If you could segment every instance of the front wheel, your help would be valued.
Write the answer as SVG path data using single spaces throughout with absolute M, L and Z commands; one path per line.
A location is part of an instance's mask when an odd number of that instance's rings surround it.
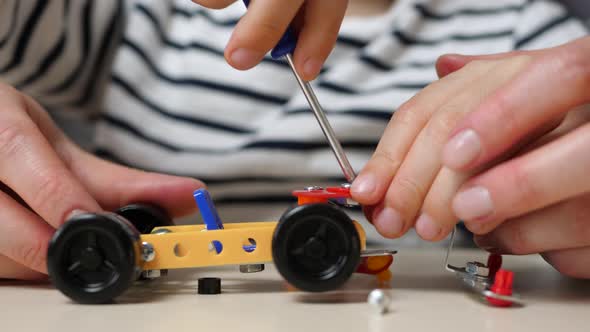
M 137 272 L 136 261 L 139 251 L 139 232 L 126 220 L 115 214 L 106 213 L 104 214 L 82 214 L 71 219 L 62 226 L 54 235 L 49 245 L 47 260 L 49 276 L 55 287 L 67 296 L 78 303 L 95 304 L 110 302 L 127 290 L 135 280 Z
M 300 290 L 314 292 L 322 292 L 338 289 L 347 281 L 357 268 L 360 260 L 360 237 L 351 219 L 339 208 L 326 204 L 299 205 L 284 214 L 278 224 L 273 236 L 272 248 L 273 260 L 280 274 L 292 285 Z

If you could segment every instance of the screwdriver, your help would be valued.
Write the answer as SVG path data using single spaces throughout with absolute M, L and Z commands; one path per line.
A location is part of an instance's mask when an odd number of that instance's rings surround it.
M 284 57 L 289 65 L 300 87 L 324 134 L 327 139 L 330 146 L 348 183 L 352 183 L 356 176 L 354 171 L 330 123 L 309 82 L 303 80 L 296 69 L 292 56 L 297 44 L 297 40 L 291 28 L 289 26 L 285 33 L 275 47 L 271 52 L 271 56 L 274 60 Z M 247 8 L 251 0 L 243 0 Z

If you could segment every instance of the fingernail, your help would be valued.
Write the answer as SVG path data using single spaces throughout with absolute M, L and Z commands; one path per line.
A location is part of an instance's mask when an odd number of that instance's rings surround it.
M 66 221 L 71 219 L 75 217 L 76 216 L 87 213 L 88 212 L 83 210 L 77 209 L 69 213 L 66 218 Z
M 303 72 L 306 77 L 316 77 L 319 73 L 321 70 L 322 63 L 320 61 L 311 58 L 307 60 L 306 60 L 303 66 Z
M 369 195 L 376 190 L 376 181 L 375 176 L 371 173 L 366 173 L 368 174 L 363 174 L 358 177 L 353 183 L 351 190 L 356 194 L 364 196 L 365 195 Z
M 485 217 L 492 214 L 494 210 L 494 208 L 489 191 L 485 187 L 478 186 L 459 192 L 453 200 L 453 209 L 457 217 L 463 220 L 471 221 Z
M 437 224 L 434 221 L 431 217 L 424 213 L 422 213 L 416 222 L 415 228 L 417 233 L 425 240 L 432 240 L 437 238 L 443 229 Z
M 254 67 L 264 56 L 264 54 L 257 51 L 250 50 L 242 48 L 237 49 L 231 53 L 230 58 L 232 65 L 239 69 L 245 70 Z
M 453 137 L 445 146 L 443 152 L 443 163 L 448 167 L 452 169 L 459 169 L 465 167 L 476 159 L 479 155 L 481 151 L 481 142 L 479 137 L 476 132 L 470 129 L 462 131 Z
M 373 223 L 380 232 L 385 234 L 389 237 L 394 237 L 399 235 L 402 233 L 404 226 L 401 216 L 397 211 L 391 208 L 384 208 L 377 216 Z
M 478 235 L 478 234 L 482 234 L 484 229 L 484 225 L 480 223 L 470 222 L 465 224 L 467 229 L 472 233 Z

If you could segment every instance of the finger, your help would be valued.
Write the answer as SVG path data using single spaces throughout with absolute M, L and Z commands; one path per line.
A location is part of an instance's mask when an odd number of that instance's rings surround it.
M 542 255 L 545 260 L 561 273 L 572 278 L 585 279 L 590 279 L 590 247 L 585 248 L 569 249 L 549 252 Z
M 547 123 L 547 125 L 532 133 L 511 151 L 504 156 L 469 173 L 461 172 L 457 172 L 444 167 L 440 171 L 430 189 L 424 201 L 421 216 L 417 219 L 415 227 L 417 232 L 424 240 L 433 241 L 439 241 L 447 237 L 454 227 L 458 220 L 451 208 L 454 195 L 459 191 L 460 186 L 475 174 L 479 174 L 482 170 L 486 170 L 511 158 L 514 153 L 518 153 L 525 145 L 528 150 L 529 146 L 533 146 L 540 140 L 538 138 L 553 130 L 557 133 L 567 128 L 572 128 L 573 123 L 573 119 L 569 119 L 564 124 L 558 127 L 558 121 Z M 535 141 L 532 145 L 529 143 Z
M 239 70 L 247 70 L 259 63 L 268 51 L 274 48 L 296 15 L 303 4 L 303 0 L 257 0 L 251 2 L 247 12 L 238 23 L 226 47 L 225 56 L 229 64 Z
M 208 8 L 216 9 L 220 9 L 225 8 L 234 3 L 237 0 L 192 0 L 193 2 L 201 5 Z
M 103 160 L 84 151 L 74 144 L 53 122 L 47 113 L 33 100 L 25 96 L 30 107 L 28 113 L 42 131 L 56 153 L 78 180 L 103 208 L 111 211 L 131 203 L 151 203 L 162 207 L 173 217 L 181 217 L 195 210 L 196 206 L 192 195 L 195 190 L 205 186 L 202 182 L 192 178 L 173 176 L 142 171 L 122 166 Z
M 549 207 L 505 222 L 488 234 L 474 237 L 476 244 L 485 250 L 505 254 L 525 255 L 543 252 L 586 247 L 590 246 L 590 195 L 587 194 L 569 201 L 557 204 Z
M 128 204 L 141 202 L 155 204 L 165 209 L 173 217 L 181 217 L 196 210 L 196 205 L 193 199 L 193 191 L 205 187 L 202 182 L 192 178 L 174 176 L 142 171 L 118 165 L 101 159 L 76 148 L 75 157 L 71 159 L 68 166 L 100 204 L 104 208 L 111 211 Z
M 47 275 L 29 269 L 22 265 L 17 263 L 14 261 L 3 255 L 0 255 L 0 279 L 25 280 L 35 281 L 36 280 L 45 280 L 47 277 Z
M 304 80 L 310 81 L 316 78 L 320 71 L 323 64 L 333 49 L 336 42 L 342 21 L 346 11 L 348 0 L 338 0 L 334 1 L 310 1 L 305 3 L 304 11 L 303 25 L 299 34 L 297 47 L 294 54 L 294 60 L 298 71 Z
M 425 199 L 422 207 L 422 211 L 416 222 L 415 227 L 417 234 L 423 239 L 429 241 L 439 241 L 447 237 L 457 222 L 459 221 L 451 209 L 453 196 L 470 175 L 453 171 L 447 168 L 442 168 L 433 183 Z
M 507 63 L 503 61 L 498 61 L 492 66 L 482 79 L 475 81 L 445 103 L 435 112 L 416 138 L 398 171 L 395 175 L 385 197 L 385 208 L 395 211 L 380 218 L 390 218 L 390 229 L 398 231 L 397 236 L 402 235 L 413 226 L 426 196 L 431 187 L 432 183 L 441 169 L 441 161 L 440 154 L 436 151 L 441 151 L 453 127 L 468 113 L 475 109 L 488 96 L 518 73 L 526 65 L 526 61 L 511 61 Z
M 36 271 L 46 273 L 46 256 L 48 245 L 54 230 L 33 212 L 23 207 L 3 192 L 0 192 L 0 229 L 0 254 L 6 256 L 17 263 Z
M 590 138 L 590 124 L 586 124 L 570 133 L 561 137 L 550 143 L 524 155 L 510 160 L 485 172 L 466 183 L 453 200 L 453 210 L 458 217 L 469 223 L 470 229 L 477 234 L 485 234 L 505 220 L 519 216 L 590 191 L 590 181 L 587 176 L 587 171 L 590 166 L 590 154 L 586 153 Z
M 507 52 L 495 54 L 477 55 L 446 54 L 438 58 L 435 65 L 438 77 L 442 78 L 453 72 L 460 70 L 467 64 L 473 61 L 481 60 L 486 61 L 501 60 L 516 56 L 527 54 L 534 55 L 536 51 L 510 51 L 512 52 Z
M 520 154 L 534 150 L 569 133 L 570 132 L 590 122 L 590 105 L 586 105 L 574 109 L 570 111 L 563 117 L 556 119 L 552 122 L 547 123 L 543 131 L 539 131 L 539 135 L 535 135 L 536 139 L 529 144 L 525 145 Z
M 471 169 L 496 158 L 529 133 L 549 120 L 553 119 L 575 107 L 585 103 L 588 99 L 588 88 L 590 80 L 590 65 L 588 65 L 587 56 L 590 52 L 590 38 L 548 52 L 534 60 L 518 77 L 488 98 L 472 113 L 462 120 L 453 133 L 443 152 L 443 161 L 447 167 L 458 170 Z
M 442 80 L 437 81 L 427 87 L 403 105 L 396 111 L 382 136 L 374 154 L 352 184 L 351 191 L 352 196 L 355 200 L 364 205 L 372 205 L 381 202 L 394 176 L 417 136 L 433 113 L 450 98 L 456 95 L 488 72 L 493 64 L 473 63 L 468 69 L 449 76 Z
M 19 94 L 5 87 L 1 87 L 4 96 L 0 100 L 0 161 L 0 180 L 13 190 L 35 211 L 45 220 L 56 228 L 75 210 L 93 211 L 101 211 L 98 204 L 75 178 L 56 154 L 50 144 L 30 118 L 23 110 L 27 110 L 30 106 Z

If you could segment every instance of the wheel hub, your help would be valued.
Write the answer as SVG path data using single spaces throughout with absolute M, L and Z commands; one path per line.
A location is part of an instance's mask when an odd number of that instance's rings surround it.
M 322 240 L 315 237 L 311 237 L 307 242 L 304 247 L 305 255 L 315 259 L 320 259 L 325 257 L 327 253 L 327 249 L 325 244 Z
M 84 249 L 81 253 L 80 259 L 80 263 L 85 269 L 90 270 L 95 270 L 99 268 L 103 263 L 104 259 L 100 252 L 94 247 L 89 246 Z

